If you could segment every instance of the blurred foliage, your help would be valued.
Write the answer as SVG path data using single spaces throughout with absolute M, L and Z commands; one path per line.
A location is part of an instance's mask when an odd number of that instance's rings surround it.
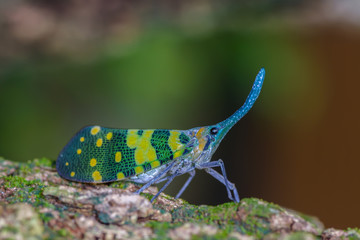
M 242 21 L 255 25 L 259 22 L 256 17 L 282 7 L 296 5 L 303 1 L 251 1 L 222 3 L 217 1 L 175 2 L 162 2 L 157 9 L 144 2 L 111 1 L 107 2 L 93 1 L 81 4 L 77 1 L 64 2 L 60 1 L 22 1 L 15 3 L 5 0 L 2 5 L 14 11 L 4 12 L 5 36 L 2 46 L 8 50 L 1 53 L 4 63 L 0 72 L 1 86 L 1 111 L 7 114 L 1 125 L 2 138 L 7 139 L 1 146 L 0 152 L 6 156 L 22 161 L 35 156 L 50 156 L 54 158 L 62 145 L 76 130 L 85 125 L 98 124 L 112 127 L 127 128 L 185 128 L 214 123 L 209 117 L 221 116 L 214 121 L 222 120 L 239 106 L 249 90 L 254 77 L 261 66 L 271 70 L 268 76 L 275 74 L 291 74 L 295 68 L 305 68 L 306 56 L 294 48 L 291 38 L 285 33 L 275 34 L 266 29 L 245 27 Z M 267 84 L 283 88 L 283 94 L 287 94 L 289 87 L 295 87 L 289 94 L 296 94 L 298 88 L 306 88 L 307 82 L 285 83 Z M 280 71 L 287 62 L 292 62 L 285 73 Z M 22 146 L 21 151 L 15 146 Z
M 262 98 L 271 98 L 257 105 L 258 111 L 263 107 L 263 115 L 269 119 L 278 114 L 291 118 L 297 118 L 283 109 L 271 108 L 288 95 L 293 97 L 284 107 L 291 109 L 296 104 L 301 104 L 296 98 L 297 94 L 311 90 L 306 75 L 300 76 L 304 81 L 287 81 L 294 72 L 308 73 L 310 59 L 306 59 L 306 55 L 295 49 L 290 39 L 283 35 L 271 35 L 262 32 L 252 33 L 239 33 L 228 31 L 217 31 L 205 36 L 197 37 L 184 36 L 170 30 L 162 30 L 161 32 L 149 33 L 140 41 L 127 49 L 125 54 L 116 48 L 109 54 L 104 52 L 95 59 L 83 62 L 44 58 L 12 63 L 2 74 L 1 111 L 6 112 L 7 117 L 2 119 L 2 137 L 9 140 L 2 144 L 1 153 L 19 160 L 42 155 L 55 157 L 60 147 L 76 130 L 85 125 L 97 124 L 122 128 L 189 128 L 202 125 L 207 125 L 223 119 L 239 107 L 248 93 L 257 71 L 263 66 L 268 69 L 266 86 Z M 14 143 L 22 147 L 22 151 L 12 147 Z

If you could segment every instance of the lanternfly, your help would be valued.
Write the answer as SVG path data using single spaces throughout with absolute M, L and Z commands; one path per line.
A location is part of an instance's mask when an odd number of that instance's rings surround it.
M 166 181 L 166 183 L 154 197 L 152 201 L 168 186 L 175 177 L 188 173 L 189 177 L 176 196 L 176 198 L 180 197 L 195 175 L 195 169 L 203 169 L 227 187 L 228 198 L 239 203 L 239 197 L 235 185 L 227 179 L 224 165 L 222 160 L 211 161 L 212 156 L 228 131 L 250 110 L 260 93 L 265 75 L 265 70 L 261 69 L 256 78 L 252 88 L 243 106 L 227 119 L 214 125 L 184 130 L 144 129 L 116 129 L 93 126 L 83 128 L 75 135 L 59 154 L 56 164 L 57 171 L 61 177 L 73 181 L 92 183 L 101 183 L 126 180 L 145 184 L 136 193 L 140 193 L 151 185 Z M 221 174 L 212 168 L 220 167 Z

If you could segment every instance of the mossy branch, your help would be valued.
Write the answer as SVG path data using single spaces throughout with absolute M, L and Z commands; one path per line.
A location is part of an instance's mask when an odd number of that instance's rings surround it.
M 302 214 L 256 198 L 243 198 L 240 203 L 226 203 L 216 206 L 192 205 L 181 199 L 175 199 L 162 193 L 152 205 L 149 200 L 157 191 L 157 187 L 151 187 L 140 196 L 132 193 L 140 187 L 128 182 L 120 182 L 96 185 L 70 182 L 59 177 L 54 167 L 54 162 L 46 158 L 33 160 L 26 163 L 16 163 L 0 158 L 0 167 L 1 197 L 0 210 L 1 217 L 0 226 L 0 239 L 114 239 L 264 239 L 334 239 L 343 238 L 360 240 L 360 229 L 339 230 L 331 229 L 325 229 L 320 221 L 313 217 Z

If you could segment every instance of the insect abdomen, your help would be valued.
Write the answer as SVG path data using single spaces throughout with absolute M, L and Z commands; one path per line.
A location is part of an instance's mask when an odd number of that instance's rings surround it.
M 102 128 L 98 126 L 94 126 L 84 128 L 77 133 L 64 148 L 60 154 L 57 161 L 57 171 L 63 177 L 70 180 L 82 182 L 109 182 L 119 180 L 145 172 L 149 170 L 160 166 L 182 155 L 190 138 L 185 133 L 185 131 L 169 130 L 140 130 L 134 129 L 130 130 Z

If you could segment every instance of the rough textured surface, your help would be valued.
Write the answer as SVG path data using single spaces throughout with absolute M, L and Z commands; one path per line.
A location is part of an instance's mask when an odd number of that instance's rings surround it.
M 59 177 L 54 168 L 54 162 L 47 159 L 38 159 L 22 164 L 0 159 L 0 239 L 159 239 L 290 239 L 360 239 L 360 229 L 339 230 L 333 229 L 325 229 L 320 221 L 313 217 L 307 216 L 255 198 L 242 199 L 241 203 L 226 203 L 216 206 L 198 206 L 192 205 L 181 199 L 176 200 L 162 193 L 153 205 L 148 199 L 158 190 L 153 186 L 140 196 L 132 193 L 139 187 L 131 183 L 121 182 L 96 185 L 69 182 Z

